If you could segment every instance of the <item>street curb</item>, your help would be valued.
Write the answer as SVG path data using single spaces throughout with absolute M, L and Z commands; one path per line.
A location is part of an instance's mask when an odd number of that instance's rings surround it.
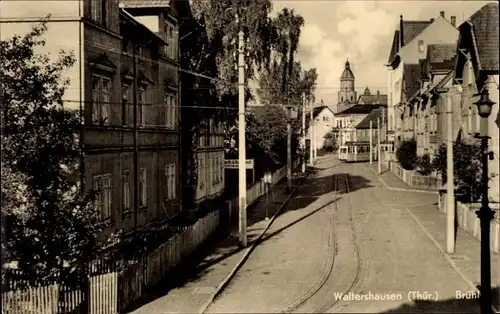
M 308 168 L 305 174 L 294 188 L 287 198 L 280 206 L 275 214 L 271 219 L 265 228 L 259 236 L 246 251 L 241 259 L 237 263 L 233 268 L 229 274 L 219 285 L 216 290 L 211 296 L 207 302 L 206 301 L 197 313 L 203 314 L 213 302 L 221 293 L 228 285 L 234 277 L 238 271 L 243 265 L 260 242 L 265 234 L 268 230 L 272 224 L 288 203 L 297 190 L 305 180 L 311 172 L 312 172 L 313 168 Z

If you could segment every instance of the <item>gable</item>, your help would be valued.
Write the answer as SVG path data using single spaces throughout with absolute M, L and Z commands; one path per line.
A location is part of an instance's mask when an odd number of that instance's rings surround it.
M 432 24 L 427 27 L 420 33 L 415 36 L 411 42 L 405 44 L 405 46 L 401 49 L 400 54 L 403 60 L 410 63 L 418 63 L 418 60 L 424 58 L 427 54 L 427 49 L 429 44 L 456 44 L 458 39 L 459 32 L 449 21 L 439 16 Z M 418 51 L 418 45 L 419 41 L 423 41 L 424 51 Z

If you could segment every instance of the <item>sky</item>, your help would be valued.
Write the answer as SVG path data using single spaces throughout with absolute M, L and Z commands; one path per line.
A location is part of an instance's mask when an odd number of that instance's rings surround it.
M 273 16 L 284 7 L 293 9 L 304 18 L 305 24 L 302 31 L 296 59 L 301 61 L 303 68 L 316 68 L 319 74 L 316 96 L 316 101 L 324 100 L 325 105 L 332 106 L 336 104 L 340 76 L 348 59 L 356 79 L 355 84 L 359 95 L 368 86 L 373 93 L 378 90 L 385 95 L 387 88 L 387 69 L 385 65 L 388 59 L 395 30 L 399 23 L 400 15 L 406 20 L 428 20 L 439 17 L 440 11 L 445 11 L 445 17 L 456 16 L 457 26 L 464 22 L 475 12 L 490 1 L 405 1 L 353 0 L 348 1 L 330 0 L 273 0 Z

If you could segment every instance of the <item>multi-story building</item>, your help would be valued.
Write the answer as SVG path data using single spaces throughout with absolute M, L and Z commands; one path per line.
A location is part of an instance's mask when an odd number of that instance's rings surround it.
M 453 103 L 455 110 L 460 111 L 461 123 L 461 134 L 467 137 L 472 137 L 476 133 L 486 133 L 490 137 L 489 144 L 489 150 L 493 152 L 494 159 L 488 161 L 490 179 L 489 184 L 489 199 L 497 204 L 500 200 L 500 169 L 499 126 L 500 122 L 499 99 L 499 39 L 498 35 L 499 29 L 499 3 L 489 3 L 475 13 L 465 22 L 459 26 L 460 36 L 458 43 L 457 59 L 454 78 L 461 101 Z M 487 126 L 481 123 L 481 119 L 477 113 L 477 107 L 475 103 L 481 98 L 478 94 L 488 92 L 489 99 L 494 102 Z
M 452 44 L 437 44 L 428 46 L 426 59 L 421 60 L 421 64 L 420 78 L 421 88 L 414 93 L 407 102 L 409 106 L 413 108 L 414 115 L 416 123 L 413 136 L 416 138 L 417 146 L 417 154 L 420 156 L 428 153 L 432 159 L 437 153 L 440 145 L 444 142 L 442 136 L 445 130 L 446 114 L 446 101 L 448 90 L 447 88 L 451 87 L 456 51 L 456 45 Z
M 388 134 L 389 140 L 395 142 L 396 146 L 400 143 L 404 136 L 412 133 L 413 125 L 403 125 L 404 120 L 400 117 L 408 116 L 413 113 L 407 111 L 403 112 L 404 107 L 398 106 L 408 100 L 413 94 L 405 89 L 417 85 L 412 77 L 420 77 L 420 73 L 412 73 L 420 70 L 419 60 L 426 57 L 428 44 L 455 44 L 458 37 L 458 31 L 455 26 L 456 18 L 452 16 L 449 22 L 445 17 L 445 13 L 440 11 L 440 16 L 426 21 L 405 21 L 402 15 L 400 20 L 399 27 L 395 32 L 388 63 Z
M 180 144 L 179 127 L 178 38 L 175 30 L 182 17 L 189 18 L 189 1 L 145 1 L 92 0 L 72 1 L 54 7 L 53 1 L 16 1 L 2 3 L 1 38 L 27 32 L 47 14 L 51 14 L 45 38 L 47 43 L 42 52 L 50 52 L 54 54 L 61 49 L 74 50 L 76 55 L 76 64 L 67 71 L 71 81 L 64 98 L 68 109 L 81 110 L 84 118 L 80 140 L 83 152 L 81 175 L 86 189 L 95 188 L 99 191 L 99 203 L 102 221 L 107 227 L 105 233 L 122 230 L 126 233 L 158 224 L 180 212 L 179 194 L 181 187 L 179 176 Z M 34 18 L 32 8 L 36 8 L 38 18 Z

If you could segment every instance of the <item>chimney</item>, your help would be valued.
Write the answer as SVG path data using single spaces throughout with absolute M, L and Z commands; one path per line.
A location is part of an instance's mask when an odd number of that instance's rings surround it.
M 403 37 L 404 39 L 403 34 L 404 30 L 403 29 L 403 15 L 400 15 L 400 41 L 399 39 L 400 43 L 400 47 L 403 47 L 405 43 L 404 42 Z
M 444 18 L 445 18 L 445 11 L 440 11 L 440 16 Z
M 455 27 L 456 27 L 456 16 L 451 16 L 450 19 L 451 24 Z
M 434 20 L 436 19 L 432 18 L 430 20 L 431 23 L 435 21 Z

